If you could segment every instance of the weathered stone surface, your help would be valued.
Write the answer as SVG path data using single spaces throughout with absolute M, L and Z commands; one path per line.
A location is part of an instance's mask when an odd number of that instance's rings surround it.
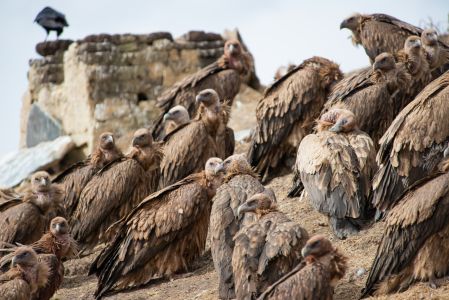
M 27 126 L 26 139 L 26 147 L 33 147 L 38 144 L 42 142 L 51 141 L 64 134 L 59 122 L 52 117 L 46 112 L 41 110 L 38 104 L 34 103 L 31 107 L 28 118 Z
M 204 41 L 223 41 L 223 37 L 220 34 L 202 31 L 189 31 L 180 38 L 183 39 L 187 41 L 197 42 Z
M 41 143 L 35 147 L 22 149 L 0 158 L 0 188 L 9 188 L 17 185 L 37 170 L 47 169 L 58 163 L 69 151 L 73 149 L 75 145 L 69 136 L 62 136 L 52 141 Z
M 74 42 L 71 40 L 55 40 L 53 41 L 49 41 L 41 42 L 36 45 L 36 52 L 41 55 L 43 56 L 47 56 L 54 55 L 58 52 L 63 52 L 68 49 L 68 47 Z

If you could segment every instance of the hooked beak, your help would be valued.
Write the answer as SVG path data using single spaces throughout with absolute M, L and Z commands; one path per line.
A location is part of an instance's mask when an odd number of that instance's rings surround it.
M 230 53 L 234 53 L 232 54 L 236 53 L 237 48 L 232 44 L 229 46 Z
M 16 257 L 14 256 L 11 261 L 11 267 L 12 267 L 16 266 L 17 262 Z
M 341 122 L 339 120 L 335 125 L 330 128 L 329 131 L 333 132 L 337 132 L 337 133 L 342 131 L 343 126 Z
M 302 254 L 303 258 L 307 257 L 310 253 L 310 250 L 308 246 L 304 246 L 306 247 L 303 247 L 301 251 L 301 256 Z
M 223 164 L 220 164 L 216 166 L 214 170 L 214 174 L 217 175 L 219 173 L 224 173 L 224 168 Z
M 237 211 L 237 215 L 240 217 L 242 215 L 247 212 L 252 212 L 253 210 L 253 208 L 246 203 L 244 203 L 238 207 Z
M 171 115 L 168 111 L 165 115 L 164 113 L 163 120 L 165 123 L 167 120 L 171 120 Z
M 60 224 L 56 224 L 56 230 L 57 232 L 61 232 L 61 225 Z
M 449 156 L 449 144 L 448 147 L 447 146 L 443 153 L 444 158 L 448 158 Z
M 132 146 L 135 147 L 139 147 L 138 143 L 137 142 L 137 138 L 133 138 L 132 142 Z
M 44 178 L 43 177 L 40 181 L 40 182 L 42 186 L 46 186 L 47 184 L 47 180 Z
M 114 138 L 112 136 L 108 135 L 107 138 L 107 143 L 110 144 L 114 143 Z
M 346 27 L 347 25 L 347 24 L 346 20 L 343 20 L 340 25 L 340 30 L 348 27 Z
M 196 102 L 200 103 L 204 101 L 205 101 L 205 99 L 203 95 L 202 94 L 198 94 L 196 97 Z

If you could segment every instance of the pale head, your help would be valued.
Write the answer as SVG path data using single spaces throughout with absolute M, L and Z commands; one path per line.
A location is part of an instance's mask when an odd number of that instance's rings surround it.
M 318 121 L 317 131 L 321 132 L 319 131 L 329 130 L 329 131 L 338 133 L 341 132 L 349 132 L 357 128 L 357 121 L 355 115 L 350 111 L 345 109 L 339 108 L 334 108 L 322 115 Z
M 103 150 L 110 150 L 114 148 L 115 146 L 115 142 L 113 134 L 110 132 L 105 132 L 101 134 L 99 138 L 99 147 Z
M 50 232 L 55 236 L 63 235 L 68 233 L 69 231 L 69 227 L 68 223 L 66 219 L 62 217 L 56 217 L 52 219 L 50 225 Z
M 196 101 L 201 104 L 205 105 L 207 107 L 212 107 L 220 104 L 220 99 L 218 94 L 215 90 L 211 89 L 205 89 L 200 92 L 196 97 Z
M 34 173 L 31 178 L 31 182 L 32 190 L 35 192 L 44 192 L 48 191 L 51 185 L 50 175 L 46 172 L 44 171 L 41 171 Z
M 359 26 L 362 15 L 358 13 L 355 13 L 353 14 L 342 21 L 340 25 L 340 29 L 341 29 L 345 28 L 350 30 L 353 31 L 357 30 L 358 26 Z
M 133 136 L 132 142 L 132 146 L 138 148 L 143 148 L 151 146 L 153 142 L 153 139 L 150 130 L 145 128 L 141 128 L 136 131 Z
M 262 215 L 271 210 L 275 208 L 276 202 L 274 192 L 270 189 L 268 189 L 262 193 L 258 193 L 250 197 L 246 202 L 239 206 L 237 211 L 238 217 L 248 212 L 257 214 Z
M 187 123 L 190 119 L 189 114 L 187 110 L 184 106 L 180 105 L 178 105 L 171 108 L 166 114 L 165 113 L 163 118 L 164 122 L 172 121 L 173 122 L 177 125 L 181 125 Z
M 438 34 L 436 30 L 432 28 L 424 29 L 421 35 L 421 40 L 424 45 L 433 46 L 437 45 L 438 43 Z
M 316 259 L 325 255 L 333 251 L 334 249 L 330 241 L 323 235 L 316 235 L 309 239 L 306 244 L 303 248 L 301 252 L 302 256 L 305 258 L 312 258 Z
M 27 246 L 20 246 L 22 247 L 18 247 L 14 252 L 14 255 L 12 259 L 11 264 L 13 267 L 18 266 L 22 268 L 27 268 L 35 266 L 38 262 L 38 258 L 36 253 L 35 252 L 31 247 Z
M 379 54 L 375 59 L 375 60 L 373 64 L 373 69 L 374 71 L 378 70 L 382 72 L 386 72 L 395 69 L 395 60 L 392 54 L 386 52 Z
M 239 41 L 235 39 L 229 39 L 231 40 L 227 40 L 224 46 L 224 52 L 225 56 L 230 57 L 236 57 L 240 56 L 242 52 L 243 52 L 242 47 Z

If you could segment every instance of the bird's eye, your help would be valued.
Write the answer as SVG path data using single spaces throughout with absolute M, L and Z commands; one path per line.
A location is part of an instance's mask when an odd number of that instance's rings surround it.
M 315 247 L 319 245 L 320 243 L 319 239 L 318 241 L 315 241 L 312 245 L 312 247 Z

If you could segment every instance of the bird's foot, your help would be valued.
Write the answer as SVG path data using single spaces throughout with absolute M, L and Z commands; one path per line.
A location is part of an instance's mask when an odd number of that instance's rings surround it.
M 436 282 L 436 278 L 433 276 L 432 275 L 429 279 L 428 284 L 430 288 L 435 289 L 439 288 L 440 286 L 441 285 Z
M 409 278 L 402 282 L 399 287 L 398 290 L 399 293 L 401 293 L 407 290 L 413 282 L 413 277 L 411 276 L 409 276 Z

